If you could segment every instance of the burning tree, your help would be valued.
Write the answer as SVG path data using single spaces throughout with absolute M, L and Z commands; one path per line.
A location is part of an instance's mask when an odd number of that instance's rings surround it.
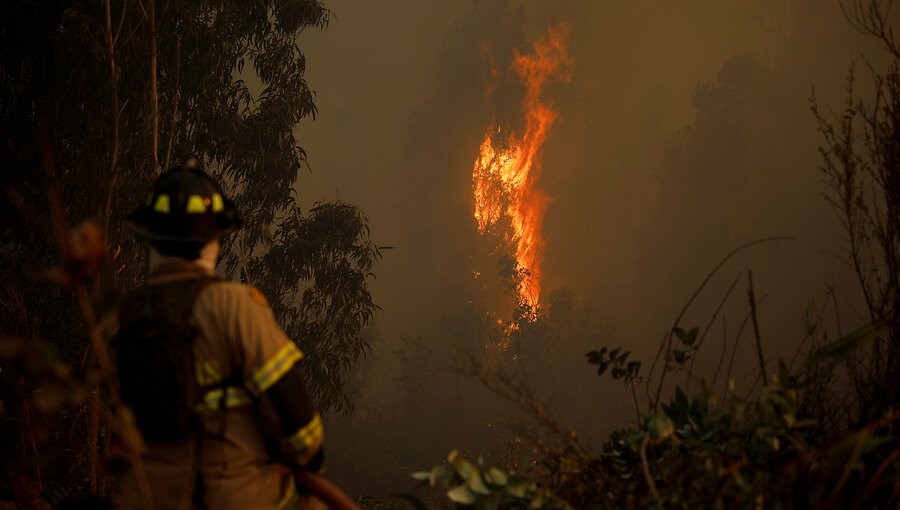
M 473 168 L 474 215 L 479 232 L 500 237 L 513 248 L 517 270 L 522 272 L 516 283 L 517 301 L 537 308 L 541 294 L 541 267 L 544 245 L 541 229 L 544 214 L 549 198 L 535 186 L 541 170 L 540 151 L 558 114 L 541 99 L 544 87 L 550 79 L 566 81 L 571 79 L 573 60 L 567 52 L 568 26 L 563 24 L 548 29 L 546 35 L 535 44 L 532 54 L 515 53 L 512 68 L 527 88 L 522 103 L 524 126 L 522 133 L 511 131 L 505 133 L 496 123 L 487 130 Z

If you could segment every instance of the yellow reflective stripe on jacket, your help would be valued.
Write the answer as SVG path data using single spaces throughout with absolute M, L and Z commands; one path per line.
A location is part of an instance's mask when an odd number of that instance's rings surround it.
M 248 392 L 241 388 L 231 387 L 227 387 L 223 392 L 222 388 L 208 391 L 204 396 L 197 408 L 201 411 L 216 410 L 222 408 L 232 408 L 250 404 L 252 400 Z
M 253 374 L 252 378 L 247 385 L 249 390 L 258 395 L 262 393 L 272 386 L 286 373 L 293 367 L 293 365 L 303 357 L 303 353 L 292 343 L 287 343 L 258 370 Z
M 285 443 L 288 449 L 297 452 L 303 451 L 311 446 L 321 443 L 324 435 L 323 424 L 319 415 L 316 413 L 309 423 L 292 435 L 285 439 Z
M 195 363 L 195 370 L 198 384 L 202 386 L 211 386 L 221 381 L 223 378 L 215 363 L 208 361 L 203 361 L 197 360 Z
M 298 495 L 295 483 L 291 482 L 288 486 L 288 488 L 285 494 L 282 498 L 276 505 L 275 510 L 280 510 L 291 509 L 295 508 L 299 501 L 299 495 Z

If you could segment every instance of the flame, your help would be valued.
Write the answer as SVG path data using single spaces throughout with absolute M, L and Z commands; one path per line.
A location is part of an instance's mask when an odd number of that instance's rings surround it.
M 541 288 L 541 266 L 544 249 L 544 240 L 541 234 L 542 222 L 549 198 L 534 186 L 541 168 L 539 159 L 540 151 L 557 116 L 557 112 L 544 103 L 541 97 L 545 85 L 550 78 L 566 82 L 570 80 L 573 60 L 566 50 L 569 31 L 567 24 L 549 28 L 545 36 L 534 44 L 533 53 L 523 55 L 515 51 L 512 68 L 527 87 L 522 106 L 524 117 L 524 133 L 509 132 L 505 138 L 496 124 L 489 128 L 483 140 L 473 168 L 474 215 L 479 232 L 483 235 L 493 231 L 502 225 L 504 238 L 515 248 L 515 260 L 524 277 L 517 282 L 518 301 L 534 306 L 539 304 Z M 495 143 L 496 138 L 504 138 L 502 147 Z M 508 225 L 500 223 L 502 219 L 508 219 Z

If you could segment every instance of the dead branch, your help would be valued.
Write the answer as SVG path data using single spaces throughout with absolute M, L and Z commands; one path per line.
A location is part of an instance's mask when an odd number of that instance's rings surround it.
M 767 384 L 769 380 L 766 371 L 762 344 L 759 329 L 756 308 L 757 303 L 754 294 L 752 270 L 748 270 L 748 299 L 756 343 L 756 347 L 760 371 L 765 384 Z

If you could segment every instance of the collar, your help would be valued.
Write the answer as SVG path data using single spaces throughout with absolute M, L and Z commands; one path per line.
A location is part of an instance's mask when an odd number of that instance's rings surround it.
M 149 269 L 148 284 L 164 283 L 189 278 L 214 275 L 220 249 L 220 241 L 218 237 L 206 243 L 201 249 L 198 259 L 191 261 L 180 257 L 164 255 L 151 246 L 149 250 Z
M 206 267 L 195 262 L 172 257 L 174 260 L 162 263 L 151 269 L 148 278 L 147 283 L 151 285 L 166 283 L 193 278 L 198 278 L 204 276 L 211 276 L 215 273 Z

